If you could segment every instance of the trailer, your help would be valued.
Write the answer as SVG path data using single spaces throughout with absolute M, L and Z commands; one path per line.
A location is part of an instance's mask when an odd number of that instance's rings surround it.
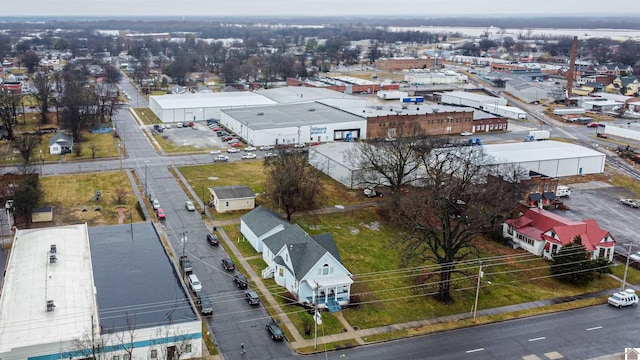
M 519 108 L 511 106 L 507 106 L 497 105 L 492 103 L 488 104 L 483 104 L 480 109 L 491 114 L 516 120 L 527 120 L 527 113 L 523 110 Z
M 525 141 L 529 142 L 530 141 L 538 141 L 545 140 L 549 139 L 550 135 L 550 131 L 548 130 L 530 130 L 528 136 L 526 136 Z
M 408 97 L 410 95 L 406 92 L 400 91 L 390 91 L 380 90 L 382 91 L 378 91 L 376 95 L 381 99 L 386 100 L 400 100 L 400 99 Z
M 499 106 L 507 106 L 507 99 L 503 98 L 490 96 L 477 93 L 458 91 L 453 91 L 451 92 L 446 92 L 440 93 L 442 104 L 465 106 L 471 107 L 476 109 L 480 109 L 487 104 L 491 104 Z
M 586 113 L 586 109 L 582 108 L 557 108 L 553 110 L 553 114 L 561 116 L 566 115 L 579 115 L 584 114 Z

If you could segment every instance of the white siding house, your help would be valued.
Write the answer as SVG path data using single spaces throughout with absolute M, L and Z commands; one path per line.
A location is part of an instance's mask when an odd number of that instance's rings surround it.
M 330 311 L 337 311 L 349 303 L 350 293 L 350 287 L 353 282 L 351 274 L 343 265 L 332 235 L 328 233 L 311 236 L 296 224 L 290 224 L 281 216 L 263 207 L 258 207 L 241 218 L 241 232 L 257 251 L 262 252 L 263 259 L 268 265 L 262 272 L 263 278 L 273 278 L 277 284 L 285 288 L 303 304 L 315 304 Z

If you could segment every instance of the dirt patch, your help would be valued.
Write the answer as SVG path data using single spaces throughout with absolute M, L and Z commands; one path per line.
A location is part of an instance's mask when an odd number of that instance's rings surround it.
M 366 224 L 364 223 L 360 223 L 359 225 L 373 231 L 380 231 L 380 222 L 377 221 Z
M 116 210 L 116 211 L 118 214 L 118 224 L 123 224 L 126 216 L 125 213 L 127 212 L 127 208 L 122 207 L 118 207 Z

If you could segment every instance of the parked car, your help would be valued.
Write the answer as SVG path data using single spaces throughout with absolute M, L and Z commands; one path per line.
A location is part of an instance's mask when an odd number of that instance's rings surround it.
M 277 324 L 273 323 L 266 323 L 266 328 L 270 335 L 272 340 L 276 341 L 277 340 L 282 340 L 284 339 L 284 335 L 281 329 Z
M 179 259 L 180 266 L 184 273 L 187 274 L 192 272 L 192 265 L 190 261 L 186 255 L 185 256 L 181 256 Z
M 166 217 L 166 215 L 163 209 L 162 208 L 158 208 L 156 211 L 157 218 L 160 220 L 164 220 Z
M 620 308 L 627 306 L 636 306 L 638 303 L 638 297 L 633 289 L 626 289 L 625 291 L 621 291 L 614 294 L 608 298 L 608 303 L 613 306 Z
M 220 132 L 221 130 L 219 127 L 215 126 L 211 129 L 215 132 Z
M 258 305 L 260 302 L 260 300 L 256 292 L 252 290 L 248 290 L 243 294 L 245 294 L 245 298 L 250 305 Z
M 209 234 L 207 234 L 207 241 L 210 245 L 217 246 L 219 245 L 219 240 L 217 236 L 215 234 L 211 233 Z
M 216 155 L 221 154 L 221 150 L 213 150 L 211 151 L 210 152 L 211 155 Z
M 601 126 L 605 126 L 603 125 L 602 125 L 596 122 L 592 122 L 585 125 L 589 128 L 593 128 Z
M 234 147 L 227 149 L 227 152 L 230 153 L 239 153 L 240 151 L 240 150 Z
M 234 137 L 227 135 L 223 137 L 222 140 L 223 142 L 227 142 L 233 139 L 234 139 Z
M 246 152 L 252 152 L 258 150 L 254 147 L 250 146 L 248 147 L 247 147 L 243 150 Z
M 636 253 L 630 255 L 629 258 L 634 261 L 640 263 L 640 252 L 636 252 Z
M 225 155 L 218 155 L 212 160 L 215 162 L 227 162 L 229 161 L 229 157 Z
M 201 283 L 195 274 L 190 274 L 188 277 L 188 281 L 189 285 L 193 291 L 193 292 L 197 293 L 201 291 L 202 289 L 202 285 Z
M 463 136 L 471 136 L 474 134 L 470 132 L 461 132 L 460 135 Z
M 183 128 L 184 126 L 182 122 L 178 122 L 176 125 L 177 128 Z
M 243 159 L 256 159 L 257 157 L 257 155 L 253 153 L 246 153 L 248 154 L 244 154 L 240 157 Z
M 233 261 L 231 259 L 227 258 L 223 258 L 222 261 L 222 267 L 227 271 L 232 271 L 235 269 L 235 265 Z
M 635 199 L 620 199 L 621 203 L 625 205 L 629 206 L 633 208 L 639 208 L 640 206 L 640 201 Z
M 242 147 L 242 144 L 239 142 L 229 142 L 230 146 L 236 148 Z
M 274 149 L 274 147 L 270 145 L 260 146 L 260 151 L 269 151 Z
M 190 122 L 186 125 L 189 127 L 194 127 L 195 125 L 195 123 L 191 122 Z
M 196 209 L 196 208 L 191 200 L 186 200 L 185 202 L 185 206 L 188 211 L 195 211 Z
M 235 282 L 237 287 L 241 289 L 246 289 L 248 286 L 248 282 L 246 278 L 246 277 L 241 274 L 238 274 L 233 277 L 234 282 Z
M 206 293 L 202 290 L 196 293 L 196 303 L 199 309 L 203 315 L 211 315 L 213 312 L 213 308 L 211 300 Z
M 264 158 L 278 157 L 277 156 L 277 154 L 275 153 L 269 152 L 270 153 L 266 153 L 264 156 Z
M 159 201 L 157 199 L 153 199 L 152 204 L 153 209 L 156 210 L 160 208 L 161 207 Z
M 604 133 L 598 133 L 595 135 L 599 138 L 607 138 L 607 135 Z

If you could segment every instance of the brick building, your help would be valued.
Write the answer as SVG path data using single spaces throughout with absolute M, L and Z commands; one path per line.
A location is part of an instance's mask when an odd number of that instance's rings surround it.
M 374 116 L 367 116 L 367 139 L 386 138 L 392 138 L 410 135 L 429 135 L 433 136 L 438 135 L 459 134 L 463 132 L 471 132 L 473 127 L 473 109 L 460 109 L 441 111 L 435 111 L 431 108 L 422 113 L 399 113 L 395 111 L 384 114 L 381 113 Z
M 396 70 L 434 68 L 435 66 L 435 58 L 381 58 L 376 61 L 376 65 L 378 69 L 383 70 L 392 71 Z

